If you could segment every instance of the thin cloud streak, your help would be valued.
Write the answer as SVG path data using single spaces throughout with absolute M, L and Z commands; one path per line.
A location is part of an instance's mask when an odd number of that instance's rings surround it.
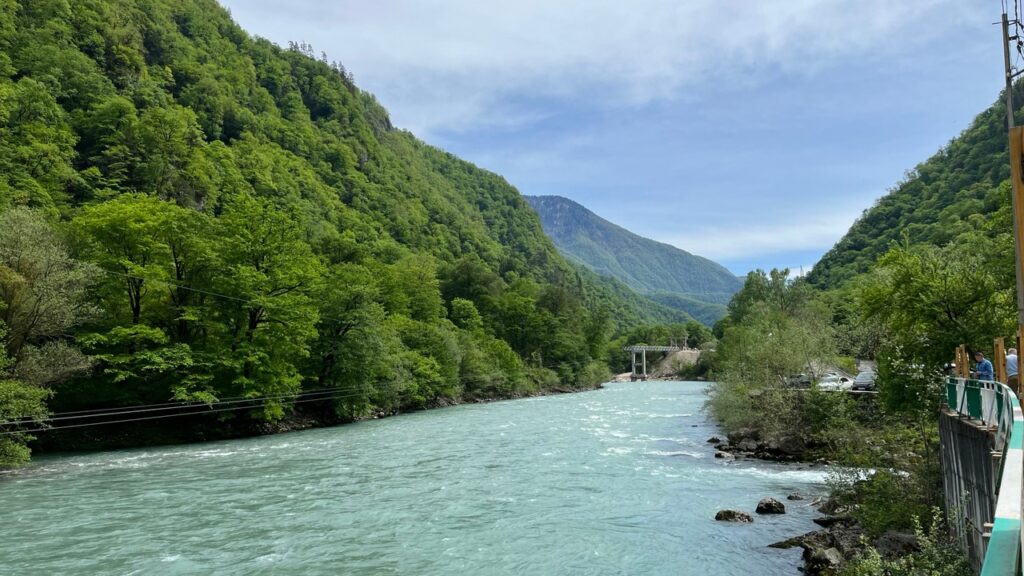
M 818 249 L 824 252 L 833 246 L 846 231 L 857 216 L 846 213 L 821 217 L 809 214 L 799 218 L 790 219 L 771 224 L 731 228 L 725 231 L 718 227 L 690 227 L 684 232 L 662 236 L 655 239 L 714 260 L 727 260 L 742 257 L 753 257 L 795 249 L 805 250 Z

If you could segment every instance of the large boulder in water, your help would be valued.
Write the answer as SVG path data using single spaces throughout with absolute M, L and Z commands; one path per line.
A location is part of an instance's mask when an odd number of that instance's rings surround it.
M 785 514 L 785 507 L 783 503 L 773 498 L 768 497 L 763 499 L 757 504 L 756 511 L 759 514 Z
M 753 522 L 753 517 L 749 514 L 741 511 L 728 509 L 725 509 L 718 512 L 715 517 L 715 521 L 734 522 L 739 522 L 748 523 Z

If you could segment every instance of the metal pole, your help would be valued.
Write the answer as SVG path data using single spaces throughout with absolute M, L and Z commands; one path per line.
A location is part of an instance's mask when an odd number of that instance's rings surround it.
M 1004 52 L 1005 86 L 1007 113 L 1008 136 L 1010 143 L 1010 155 L 1013 214 L 1013 229 L 1015 241 L 1015 259 L 1018 323 L 1019 331 L 1024 330 L 1024 266 L 1023 262 L 1024 258 L 1021 235 L 1022 227 L 1021 219 L 1024 208 L 1024 194 L 1021 170 L 1022 152 L 1020 131 L 1015 129 L 1013 101 L 1013 72 L 1010 59 L 1010 45 L 1009 24 L 1007 15 L 1003 12 L 1001 20 Z
M 1013 73 L 1011 65 L 1011 59 L 1008 15 L 1004 12 L 1001 19 L 1004 53 L 1004 61 L 1006 92 L 1006 99 L 1008 128 L 1013 128 L 1015 124 L 1013 109 L 1012 92 L 1012 85 Z

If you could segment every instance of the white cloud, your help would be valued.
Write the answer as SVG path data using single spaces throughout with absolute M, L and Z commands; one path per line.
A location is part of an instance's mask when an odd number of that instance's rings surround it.
M 750 258 L 758 256 L 803 250 L 827 250 L 844 235 L 859 214 L 841 211 L 824 217 L 809 213 L 799 217 L 776 220 L 770 223 L 732 227 L 690 227 L 679 233 L 662 235 L 656 239 L 701 256 L 715 260 L 719 259 Z
M 536 121 L 544 116 L 514 103 L 523 96 L 572 100 L 583 97 L 610 107 L 634 106 L 678 96 L 683 89 L 699 82 L 756 82 L 761 72 L 783 70 L 802 74 L 827 66 L 834 58 L 899 44 L 908 46 L 960 23 L 966 13 L 981 8 L 955 0 L 918 0 L 910 3 L 887 0 L 782 0 L 751 2 L 652 0 L 628 2 L 581 0 L 507 0 L 503 2 L 480 2 L 473 0 L 383 0 L 378 2 L 291 0 L 221 0 L 248 30 L 282 43 L 291 40 L 308 42 L 349 67 L 360 85 L 377 93 L 398 124 L 423 136 L 442 126 L 445 130 L 496 129 Z

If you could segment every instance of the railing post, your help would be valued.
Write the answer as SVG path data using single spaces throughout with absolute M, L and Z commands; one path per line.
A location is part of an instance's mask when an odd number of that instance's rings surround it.
M 994 338 L 993 357 L 995 372 L 995 379 L 999 382 L 1007 382 L 1007 374 L 1006 357 L 1004 340 L 1002 337 Z

